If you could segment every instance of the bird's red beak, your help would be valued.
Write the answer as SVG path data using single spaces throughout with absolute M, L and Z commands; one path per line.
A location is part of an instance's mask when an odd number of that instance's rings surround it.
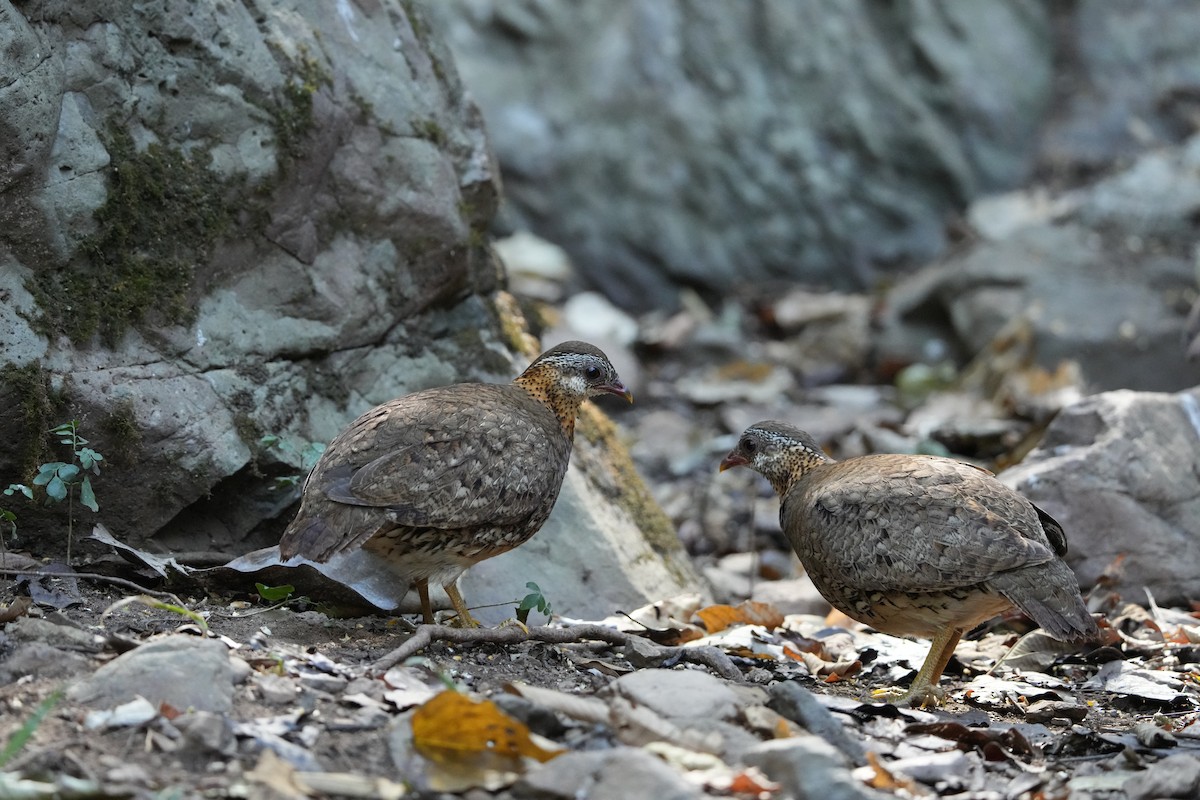
M 749 463 L 748 459 L 738 453 L 730 453 L 720 462 L 719 471 L 723 472 L 730 468 L 745 465 Z
M 620 381 L 613 381 L 613 382 L 595 387 L 601 391 L 616 395 L 622 397 L 632 404 L 634 400 L 632 392 L 625 387 Z

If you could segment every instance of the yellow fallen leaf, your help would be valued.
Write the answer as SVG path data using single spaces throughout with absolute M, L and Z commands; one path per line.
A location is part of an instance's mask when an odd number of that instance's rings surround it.
M 737 624 L 761 625 L 769 629 L 773 629 L 783 624 L 784 616 L 771 604 L 752 601 L 745 601 L 736 607 L 720 604 L 709 606 L 696 612 L 709 634 L 715 633 Z
M 426 758 L 440 763 L 468 761 L 479 754 L 517 760 L 525 756 L 544 763 L 560 754 L 563 750 L 548 750 L 535 743 L 526 725 L 502 712 L 492 701 L 475 700 L 461 693 L 446 690 L 427 701 L 412 715 L 413 745 Z

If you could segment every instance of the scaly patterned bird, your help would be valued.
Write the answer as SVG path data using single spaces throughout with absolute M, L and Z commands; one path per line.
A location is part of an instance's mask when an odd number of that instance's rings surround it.
M 318 563 L 359 547 L 381 558 L 397 576 L 418 590 L 424 622 L 434 622 L 428 589 L 430 580 L 443 586 L 463 625 L 477 626 L 455 583 L 469 566 L 520 546 L 542 528 L 557 498 L 570 458 L 576 417 L 585 398 L 609 393 L 633 400 L 606 355 L 591 344 L 571 340 L 544 352 L 511 384 L 464 383 L 414 392 L 373 408 L 354 421 L 330 443 L 305 482 L 300 510 L 281 538 L 280 553 L 285 560 L 298 555 Z
M 932 639 L 930 652 L 907 692 L 889 689 L 875 695 L 914 705 L 938 704 L 944 695 L 937 684 L 963 632 L 1015 605 L 1055 638 L 1071 640 L 1095 637 L 1099 629 L 1083 603 L 1074 575 L 1063 560 L 1067 547 L 1063 529 L 1047 514 L 982 468 L 951 459 L 928 455 L 876 454 L 836 461 L 826 455 L 809 434 L 783 422 L 763 421 L 750 426 L 720 465 L 720 471 L 743 464 L 765 476 L 781 499 L 780 526 L 821 594 L 830 604 L 854 619 L 886 633 Z

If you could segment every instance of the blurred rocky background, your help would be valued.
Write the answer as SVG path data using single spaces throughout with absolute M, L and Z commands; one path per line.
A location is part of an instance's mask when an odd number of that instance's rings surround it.
M 716 476 L 715 464 L 745 425 L 772 416 L 809 428 L 838 457 L 878 450 L 950 453 L 1001 470 L 1066 526 L 1079 578 L 1177 604 L 1200 596 L 1200 406 L 1188 337 L 1200 250 L 1200 15 L 1189 0 L 806 2 L 447 0 L 408 3 L 70 4 L 0 1 L 0 298 L 0 484 L 31 481 L 39 464 L 65 456 L 49 428 L 71 418 L 107 459 L 95 483 L 100 512 L 75 510 L 84 529 L 101 519 L 120 540 L 213 561 L 272 543 L 292 513 L 305 453 L 367 408 L 402 392 L 463 379 L 508 380 L 542 344 L 578 336 L 605 348 L 639 401 L 583 435 L 556 520 L 529 545 L 467 576 L 513 588 L 537 577 L 563 613 L 589 612 L 584 595 L 612 584 L 604 608 L 687 586 L 726 600 L 753 595 L 802 608 L 818 606 L 778 533 L 772 498 L 751 474 Z M 62 507 L 0 499 L 18 518 L 8 546 L 58 556 L 65 538 Z M 582 566 L 602 573 L 563 603 Z M 626 446 L 657 505 L 623 458 Z M 79 558 L 100 558 L 107 549 L 83 544 Z

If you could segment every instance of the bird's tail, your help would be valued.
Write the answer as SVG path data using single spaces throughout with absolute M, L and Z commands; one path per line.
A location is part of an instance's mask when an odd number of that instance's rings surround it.
M 1099 632 L 1098 626 L 1086 607 L 1079 591 L 1074 574 L 1064 562 L 1056 560 L 1050 562 L 1001 574 L 990 581 L 993 587 L 1028 615 L 1053 637 L 1062 640 L 1084 640 L 1096 637 Z
M 339 539 L 324 521 L 317 517 L 304 516 L 302 512 L 289 526 L 282 536 L 279 545 L 281 558 L 286 561 L 297 555 L 316 562 L 326 562 L 338 549 Z

